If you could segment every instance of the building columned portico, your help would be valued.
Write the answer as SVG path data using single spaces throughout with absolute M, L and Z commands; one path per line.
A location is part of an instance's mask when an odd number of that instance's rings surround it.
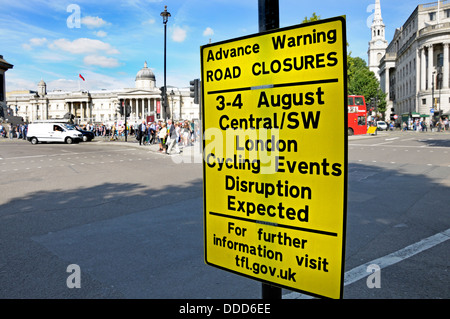
M 450 115 L 450 57 L 449 52 L 450 48 L 450 1 L 443 1 L 419 5 L 401 27 L 396 30 L 393 40 L 389 43 L 385 56 L 381 59 L 379 67 L 380 83 L 382 89 L 387 95 L 387 120 L 395 114 L 400 118 L 405 114 L 411 114 L 415 117 L 429 118 L 438 114 Z
M 131 123 L 139 123 L 150 115 L 156 120 L 164 120 L 170 117 L 176 120 L 183 119 L 193 120 L 199 118 L 199 108 L 190 96 L 189 88 L 178 88 L 168 87 L 168 94 L 169 108 L 165 111 L 161 106 L 161 91 L 156 86 L 155 76 L 145 63 L 144 67 L 137 73 L 135 81 L 135 88 L 114 90 L 82 91 L 69 92 L 58 90 L 47 92 L 46 84 L 42 79 L 39 83 L 37 91 L 8 92 L 7 97 L 7 104 L 17 112 L 17 116 L 22 116 L 25 122 L 32 122 L 38 120 L 54 119 L 63 118 L 65 114 L 69 113 L 73 114 L 79 123 L 111 123 L 125 119 L 120 113 L 120 105 L 130 106 L 131 113 L 127 120 Z

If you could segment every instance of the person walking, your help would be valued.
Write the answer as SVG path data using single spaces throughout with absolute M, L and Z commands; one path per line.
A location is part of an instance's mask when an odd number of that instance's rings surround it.
M 13 139 L 14 133 L 14 127 L 10 122 L 9 127 L 9 138 L 12 139 Z
M 170 155 L 172 149 L 175 145 L 175 149 L 178 154 L 181 153 L 181 152 L 178 146 L 178 137 L 176 129 L 174 125 L 171 120 L 168 120 L 168 132 L 169 130 L 168 137 L 169 138 L 168 147 L 166 153 L 168 155 Z
M 137 137 L 139 141 L 139 145 L 142 145 L 142 143 L 146 135 L 147 127 L 145 121 L 146 120 L 142 121 L 142 124 L 140 124 L 136 131 Z
M 167 129 L 165 123 L 162 123 L 158 133 L 159 142 L 159 146 L 160 146 L 159 152 L 164 152 L 164 150 L 166 147 Z

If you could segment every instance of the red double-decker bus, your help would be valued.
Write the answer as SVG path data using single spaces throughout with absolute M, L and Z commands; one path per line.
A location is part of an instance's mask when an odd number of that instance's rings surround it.
M 367 109 L 364 96 L 352 95 L 348 95 L 348 136 L 355 135 L 367 134 Z

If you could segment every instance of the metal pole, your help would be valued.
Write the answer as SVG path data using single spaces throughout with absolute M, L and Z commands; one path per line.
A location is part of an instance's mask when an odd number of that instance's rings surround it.
M 259 18 L 259 32 L 263 32 L 266 31 L 279 28 L 279 0 L 258 0 Z
M 124 111 L 125 123 L 124 121 L 125 129 L 125 142 L 127 142 L 127 114 L 128 106 L 124 104 Z
M 164 108 L 165 116 L 167 119 L 167 94 L 166 75 L 166 45 L 167 27 L 167 23 L 164 23 L 164 98 L 163 103 L 164 101 Z
M 260 33 L 262 32 L 279 28 L 279 0 L 258 0 L 259 31 Z M 262 283 L 262 299 L 282 299 L 282 289 L 271 285 L 270 284 Z
M 164 101 L 163 99 L 164 106 L 164 110 L 166 114 L 167 112 L 167 94 L 166 75 L 166 60 L 167 34 L 167 25 L 168 19 L 171 15 L 167 10 L 167 6 L 165 6 L 165 10 L 161 13 L 162 18 L 163 16 L 164 32 Z

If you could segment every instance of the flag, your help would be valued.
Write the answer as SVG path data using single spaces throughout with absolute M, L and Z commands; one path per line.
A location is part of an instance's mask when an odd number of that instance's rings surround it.
M 79 73 L 79 77 L 84 81 L 85 81 L 84 77 L 80 74 Z

